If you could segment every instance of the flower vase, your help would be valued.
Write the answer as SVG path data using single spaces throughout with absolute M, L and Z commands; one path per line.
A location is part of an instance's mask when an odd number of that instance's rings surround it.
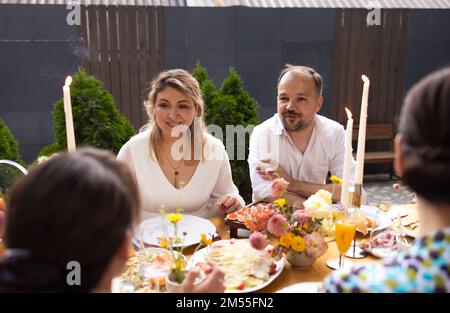
M 316 258 L 310 257 L 305 254 L 307 253 L 301 252 L 301 253 L 293 251 L 292 249 L 289 249 L 286 255 L 286 259 L 291 265 L 294 269 L 300 269 L 298 270 L 308 269 L 315 262 Z
M 182 283 L 180 283 L 176 280 L 175 275 L 172 271 L 167 277 L 166 275 L 166 284 L 165 282 L 166 291 L 169 293 L 182 293 L 183 291 Z

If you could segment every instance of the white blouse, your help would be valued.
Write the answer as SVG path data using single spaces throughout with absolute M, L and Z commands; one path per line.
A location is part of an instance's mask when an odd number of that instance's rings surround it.
M 124 161 L 132 171 L 138 186 L 141 204 L 141 220 L 160 215 L 159 210 L 163 204 L 168 212 L 173 212 L 178 207 L 182 207 L 182 213 L 207 218 L 219 216 L 219 212 L 216 203 L 223 197 L 228 195 L 236 197 L 243 206 L 245 203 L 232 179 L 231 169 L 227 153 L 222 142 L 207 133 L 206 151 L 214 151 L 214 158 L 209 157 L 199 163 L 190 181 L 181 189 L 175 188 L 168 180 L 157 163 L 150 158 L 149 145 L 149 131 L 145 131 L 131 138 L 121 149 L 117 155 L 117 159 Z

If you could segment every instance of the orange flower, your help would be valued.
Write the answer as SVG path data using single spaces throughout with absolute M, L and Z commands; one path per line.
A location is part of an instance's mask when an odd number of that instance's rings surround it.
M 279 242 L 281 246 L 288 248 L 291 246 L 293 238 L 294 235 L 291 233 L 285 233 L 279 238 Z
M 1 196 L 0 198 L 0 210 L 3 210 L 3 212 L 6 208 L 6 204 L 3 198 Z
M 133 257 L 137 254 L 136 253 L 133 247 L 131 247 L 129 251 L 129 258 Z

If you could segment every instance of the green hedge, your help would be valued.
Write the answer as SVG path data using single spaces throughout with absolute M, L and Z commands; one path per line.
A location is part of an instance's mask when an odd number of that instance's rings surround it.
M 75 137 L 77 146 L 86 145 L 110 150 L 117 154 L 121 147 L 135 132 L 131 124 L 117 109 L 113 98 L 111 94 L 102 88 L 102 82 L 89 75 L 84 71 L 80 69 L 72 78 L 71 91 L 72 113 L 73 117 Z M 47 146 L 39 152 L 39 156 L 48 155 L 67 148 L 65 118 L 63 100 L 62 98 L 55 102 L 52 114 L 53 118 L 53 131 L 55 139 L 55 143 Z
M 21 158 L 19 153 L 18 144 L 8 128 L 5 122 L 0 118 L 0 159 L 4 159 L 13 161 L 25 166 L 24 162 Z M 2 166 L 0 173 L 0 195 L 7 192 L 7 190 L 13 183 L 21 173 L 17 171 L 10 167 Z
M 217 91 L 214 83 L 210 80 L 206 69 L 201 66 L 199 61 L 192 72 L 193 76 L 199 81 L 205 103 L 205 118 L 208 125 L 213 124 L 221 126 L 224 137 L 223 139 L 225 146 L 227 141 L 234 139 L 232 138 L 226 138 L 226 125 L 242 125 L 244 128 L 250 125 L 256 125 L 260 123 L 257 113 L 258 104 L 256 100 L 252 98 L 244 88 L 242 80 L 234 68 L 230 68 L 228 77 L 223 82 L 219 91 Z M 234 182 L 247 203 L 252 201 L 252 191 L 247 160 L 248 154 L 249 136 L 247 135 L 245 139 L 245 160 L 230 160 Z M 235 140 L 234 145 L 235 157 L 237 149 L 237 140 Z

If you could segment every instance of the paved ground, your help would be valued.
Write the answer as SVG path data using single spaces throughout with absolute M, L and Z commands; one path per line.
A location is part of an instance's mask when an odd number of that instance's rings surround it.
M 402 204 L 411 203 L 412 196 L 412 192 L 397 179 L 389 180 L 389 175 L 372 175 L 364 177 L 364 188 L 367 194 L 367 199 L 366 203 L 369 205 L 374 205 L 382 203 L 385 204 Z M 394 183 L 399 183 L 401 187 L 400 189 L 396 191 L 392 187 Z

